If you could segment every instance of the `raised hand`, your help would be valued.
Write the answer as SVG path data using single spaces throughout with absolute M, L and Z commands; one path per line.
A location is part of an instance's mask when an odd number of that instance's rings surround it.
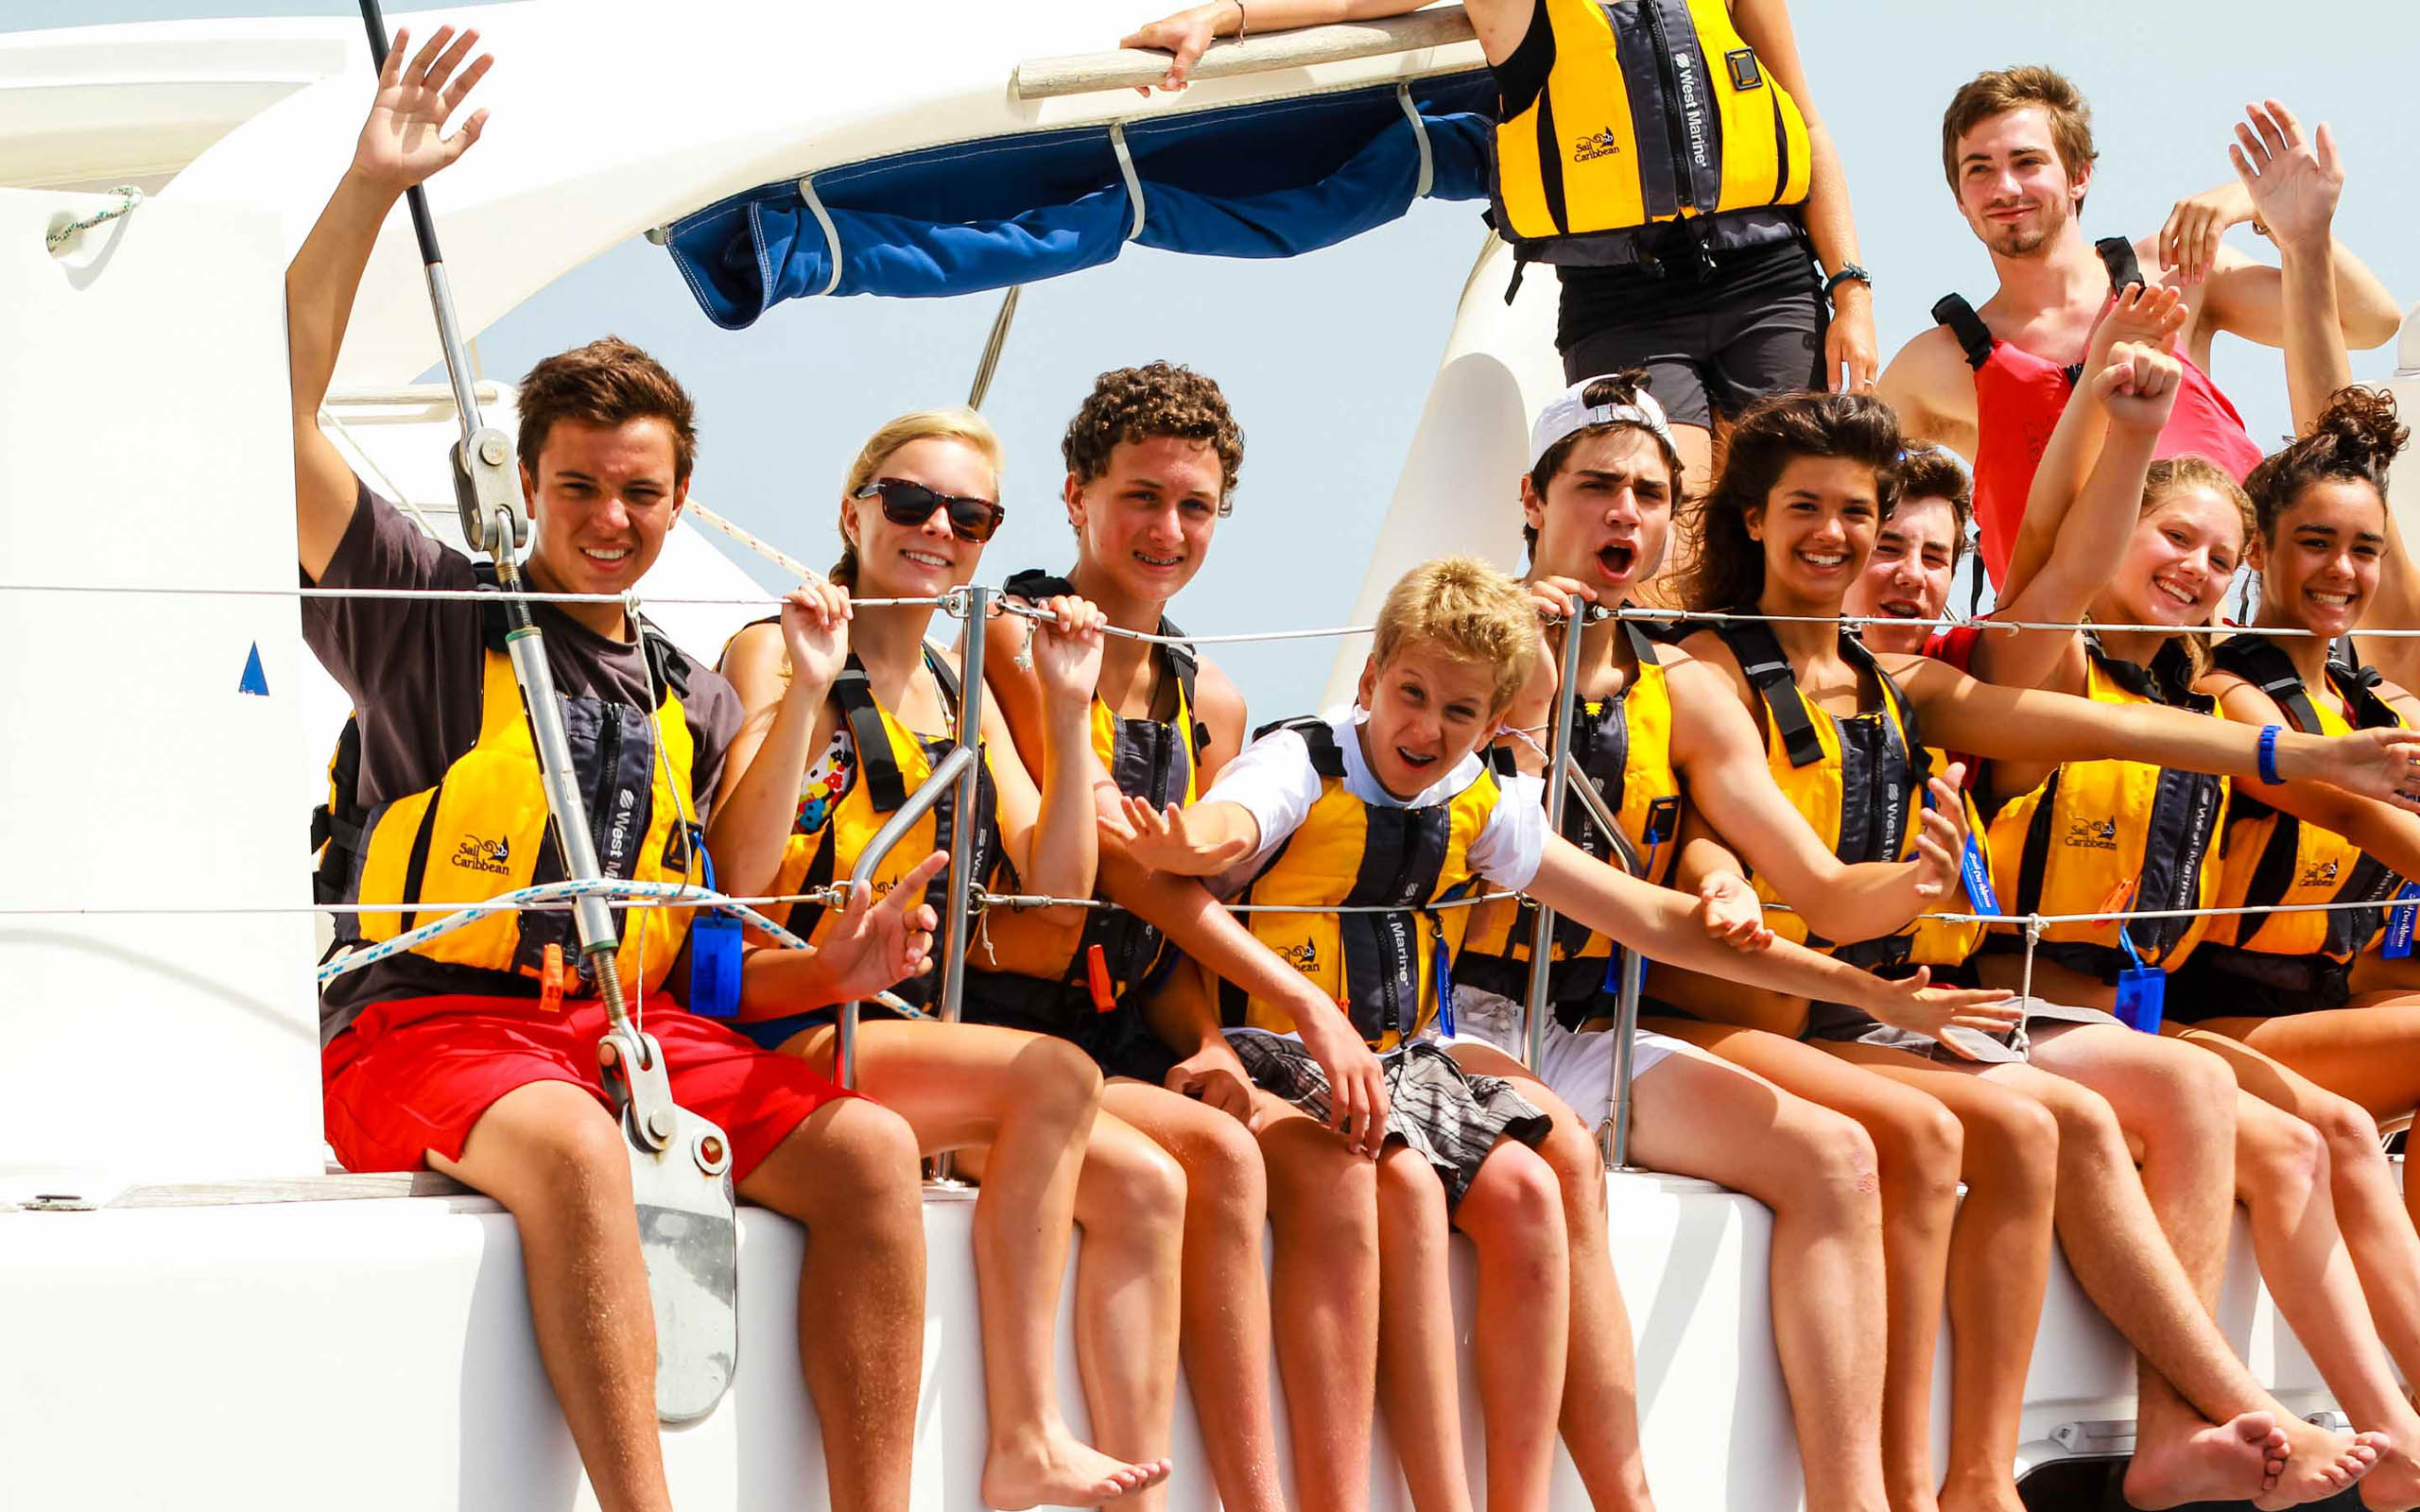
M 2313 779 L 2420 814 L 2420 730 L 2398 729 L 2370 729 L 2315 741 L 2309 762 L 2297 761 L 2289 768 L 2287 741 L 2295 740 L 2290 732 L 2278 744 L 2279 773 L 2290 780 Z
M 1203 847 L 1189 833 L 1184 809 L 1172 802 L 1163 811 L 1145 799 L 1128 796 L 1122 799 L 1126 848 L 1130 859 L 1150 870 L 1198 876 L 1212 875 L 1243 859 L 1253 847 L 1250 838 L 1230 834 L 1215 846 Z
M 2124 341 L 2112 349 L 2107 361 L 2092 377 L 2092 392 L 2102 406 L 2113 428 L 2155 436 L 2167 425 L 2183 382 L 2182 361 L 2165 350 Z
M 786 595 L 779 617 L 793 686 L 820 699 L 843 669 L 849 653 L 847 629 L 853 608 L 847 592 L 825 579 L 815 576 Z
M 475 28 L 458 33 L 445 25 L 406 62 L 409 29 L 397 29 L 380 70 L 378 91 L 355 148 L 354 173 L 399 193 L 450 165 L 478 140 L 490 114 L 485 108 L 474 112 L 452 135 L 444 134 L 444 124 L 493 65 L 493 55 L 482 54 L 462 67 L 480 38 Z
M 1191 71 L 1216 37 L 1216 21 L 1225 0 L 1183 11 L 1150 23 L 1121 40 L 1120 47 L 1164 51 L 1173 54 L 1172 63 L 1157 88 L 1172 93 L 1186 88 Z M 1138 86 L 1137 93 L 1149 96 L 1151 88 Z
M 2272 99 L 2246 109 L 2247 120 L 2235 126 L 2236 143 L 2229 146 L 2229 157 L 2251 202 L 2256 225 L 2281 245 L 2303 245 L 2327 238 L 2345 178 L 2330 128 L 2323 122 L 2308 140 L 2295 115 L 2279 101 Z
M 1039 608 L 1049 617 L 1038 622 L 1030 649 L 1037 678 L 1046 700 L 1067 700 L 1089 705 L 1098 689 L 1107 615 L 1094 604 L 1080 597 L 1062 596 L 1050 598 Z
M 2087 338 L 2086 369 L 2095 370 L 2107 362 L 2109 352 L 2122 341 L 2167 351 L 2173 350 L 2174 338 L 2187 322 L 2189 313 L 2183 292 L 2171 285 L 2131 284 L 2115 296 L 2097 319 Z
M 1867 979 L 1872 985 L 1864 1008 L 1880 1022 L 1928 1036 L 1962 1056 L 1974 1058 L 1953 1042 L 1942 1039 L 1943 1030 L 1954 1025 L 1990 1034 L 2005 1033 L 2016 1028 L 2022 1018 L 2021 1001 L 1997 988 L 1959 989 L 1930 988 L 1928 969 L 1919 967 L 1912 976 L 1894 981 L 1870 975 Z
M 929 884 L 948 866 L 949 854 L 937 850 L 928 855 L 877 900 L 870 884 L 856 884 L 832 919 L 832 926 L 816 952 L 829 975 L 833 1002 L 843 1002 L 866 997 L 929 971 L 937 919 L 934 909 L 924 899 Z
M 1527 585 L 1527 590 L 1537 605 L 1541 618 L 1559 624 L 1566 616 L 1568 601 L 1576 595 L 1582 602 L 1583 614 L 1588 606 L 1597 602 L 1599 595 L 1594 588 L 1567 577 L 1546 576 Z
M 1741 877 L 1729 873 L 1713 873 L 1704 878 L 1698 888 L 1700 902 L 1696 912 L 1709 937 L 1747 954 L 1761 952 L 1772 944 L 1773 933 L 1764 924 L 1762 904 L 1752 886 Z

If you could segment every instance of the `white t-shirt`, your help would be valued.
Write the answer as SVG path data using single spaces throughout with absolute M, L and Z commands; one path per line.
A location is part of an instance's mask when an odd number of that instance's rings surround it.
M 1255 853 L 1213 882 L 1213 891 L 1224 896 L 1247 884 L 1304 820 L 1322 792 L 1322 781 L 1312 765 L 1308 746 L 1296 730 L 1280 729 L 1252 743 L 1224 766 L 1201 802 L 1235 802 L 1253 816 L 1261 837 Z M 1497 779 L 1507 790 L 1467 851 L 1471 868 L 1496 885 L 1517 891 L 1529 885 L 1538 868 L 1547 832 L 1541 778 L 1523 775 Z M 1445 804 L 1479 780 L 1486 766 L 1478 753 L 1469 754 L 1445 776 L 1408 800 L 1392 796 L 1372 775 L 1360 738 L 1366 712 L 1357 707 L 1324 715 L 1344 759 L 1346 790 L 1369 804 L 1398 808 L 1420 808 Z

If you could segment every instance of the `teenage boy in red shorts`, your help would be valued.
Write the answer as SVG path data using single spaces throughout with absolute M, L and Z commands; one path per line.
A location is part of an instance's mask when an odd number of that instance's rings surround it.
M 562 914 L 504 914 L 337 979 L 321 1002 L 327 1132 L 353 1170 L 434 1168 L 497 1198 L 518 1220 L 537 1343 L 600 1505 L 614 1512 L 669 1508 L 654 1408 L 655 1338 L 624 1139 L 599 1083 L 596 1048 L 604 1019 L 588 982 L 544 999 L 530 964 L 565 936 Z M 688 924 L 685 910 L 628 913 L 623 976 L 646 1000 L 645 1026 L 661 1042 L 676 1099 L 727 1130 L 740 1194 L 805 1222 L 811 1233 L 799 1297 L 804 1373 L 822 1419 L 832 1507 L 893 1512 L 908 1506 L 923 1318 L 924 1262 L 916 1143 L 904 1120 L 670 1003 L 662 993 Z M 305 639 L 355 701 L 360 744 L 353 794 L 368 819 L 343 870 L 348 899 L 469 902 L 527 883 L 544 854 L 544 805 L 509 662 L 493 646 L 486 606 L 458 600 L 346 598 L 305 601 Z M 300 563 L 306 580 L 329 588 L 465 590 L 476 582 L 473 562 L 430 539 L 354 477 L 317 423 L 364 266 L 381 225 L 406 189 L 448 165 L 478 138 L 483 110 L 448 138 L 443 125 L 490 64 L 471 58 L 477 33 L 442 28 L 413 57 L 399 31 L 352 163 L 286 277 Z M 521 389 L 520 480 L 534 521 L 527 581 L 538 590 L 619 594 L 641 579 L 681 510 L 695 454 L 691 404 L 675 380 L 638 349 L 611 338 L 540 362 Z M 632 871 L 679 873 L 717 793 L 740 706 L 731 688 L 606 604 L 535 605 L 585 790 L 628 800 L 646 821 Z M 920 967 L 931 919 L 904 906 L 925 889 L 910 885 L 884 908 L 857 899 L 848 940 L 820 954 L 767 952 L 750 963 L 745 989 L 856 997 Z M 828 633 L 845 602 L 803 590 L 784 616 L 795 641 Z M 347 931 L 357 938 L 401 934 L 409 914 L 367 914 Z

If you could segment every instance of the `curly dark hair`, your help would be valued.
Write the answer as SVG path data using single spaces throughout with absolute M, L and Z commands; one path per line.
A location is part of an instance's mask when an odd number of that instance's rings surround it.
M 686 481 L 693 471 L 697 443 L 694 405 L 688 393 L 673 375 L 644 350 L 616 336 L 609 335 L 539 361 L 522 380 L 517 396 L 518 429 L 517 445 L 520 461 L 534 471 L 551 427 L 558 420 L 573 420 L 600 426 L 618 426 L 635 419 L 663 419 L 673 431 L 676 482 Z
M 1168 437 L 1210 444 L 1219 457 L 1223 473 L 1219 513 L 1228 515 L 1243 456 L 1244 438 L 1217 382 L 1185 367 L 1157 360 L 1142 367 L 1115 369 L 1101 373 L 1068 426 L 1061 447 L 1068 471 L 1081 483 L 1089 483 L 1106 473 L 1113 452 L 1119 443 Z
M 1683 607 L 1697 610 L 1720 610 L 1750 605 L 1759 599 L 1765 581 L 1763 547 L 1747 533 L 1746 512 L 1764 507 L 1790 461 L 1806 456 L 1847 458 L 1872 468 L 1880 519 L 1889 519 L 1899 499 L 1903 438 L 1894 410 L 1880 400 L 1862 394 L 1805 393 L 1769 397 L 1749 407 L 1720 438 L 1713 485 L 1696 509 L 1698 553 L 1678 586 Z
M 2411 438 L 2410 427 L 2400 421 L 2393 394 L 2354 385 L 2335 393 L 2308 434 L 2264 458 L 2243 481 L 2254 507 L 2259 534 L 2264 541 L 2272 541 L 2282 519 L 2306 489 L 2324 480 L 2367 481 L 2384 497 L 2387 469 Z
M 1965 470 L 1951 454 L 1933 446 L 1910 447 L 1900 462 L 1900 500 L 1942 499 L 1951 507 L 1954 524 L 1953 567 L 1962 562 L 1968 549 L 1968 533 L 1973 512 L 1972 483 Z
M 1666 466 L 1677 510 L 1684 478 L 1682 460 L 1669 438 L 1641 422 L 1618 420 L 1608 423 L 1584 426 L 1559 439 L 1543 454 L 1530 474 L 1533 491 L 1543 501 L 1553 479 L 1561 472 L 1582 438 L 1628 429 L 1651 438 Z M 1636 406 L 1639 395 L 1649 391 L 1651 376 L 1644 369 L 1633 368 L 1591 379 L 1582 393 L 1582 402 L 1592 407 L 1606 405 Z M 1533 559 L 1539 532 L 1525 522 L 1521 529 L 1525 545 Z

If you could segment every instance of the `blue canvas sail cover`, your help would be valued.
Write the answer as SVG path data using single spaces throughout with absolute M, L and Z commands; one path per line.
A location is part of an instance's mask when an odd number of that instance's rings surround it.
M 1113 260 L 1129 241 L 1171 251 L 1239 257 L 1288 257 L 1332 245 L 1401 216 L 1415 198 L 1484 199 L 1495 89 L 1483 69 L 1435 78 L 1101 126 L 1035 132 L 928 148 L 819 171 L 804 187 L 796 180 L 765 185 L 689 215 L 672 225 L 666 242 L 704 313 L 725 329 L 743 329 L 782 300 L 823 294 L 937 297 L 995 289 L 1068 273 Z

